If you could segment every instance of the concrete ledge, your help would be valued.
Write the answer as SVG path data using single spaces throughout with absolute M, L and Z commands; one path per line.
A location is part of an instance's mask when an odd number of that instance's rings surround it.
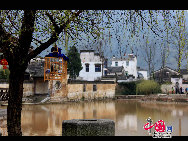
M 7 109 L 0 109 L 0 117 L 6 116 L 7 114 Z
M 68 83 L 69 84 L 117 84 L 113 81 L 93 81 L 79 80 L 70 80 L 69 78 Z
M 62 126 L 62 135 L 65 136 L 115 136 L 115 122 L 113 120 L 107 119 L 74 119 L 72 120 L 64 120 Z

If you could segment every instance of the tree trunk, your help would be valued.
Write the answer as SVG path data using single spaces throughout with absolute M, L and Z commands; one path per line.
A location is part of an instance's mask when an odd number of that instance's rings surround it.
M 17 70 L 10 70 L 9 83 L 9 96 L 7 112 L 7 122 L 8 136 L 22 136 L 21 125 L 21 116 L 22 104 L 23 90 L 24 72 L 24 71 L 19 69 Z

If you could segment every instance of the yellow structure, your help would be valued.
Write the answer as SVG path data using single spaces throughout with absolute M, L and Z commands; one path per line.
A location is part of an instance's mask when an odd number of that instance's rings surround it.
M 67 61 L 64 60 L 63 57 L 58 57 L 60 58 L 54 57 L 45 57 L 44 72 L 44 81 L 49 80 L 56 80 L 63 81 L 64 78 L 66 81 L 67 77 Z

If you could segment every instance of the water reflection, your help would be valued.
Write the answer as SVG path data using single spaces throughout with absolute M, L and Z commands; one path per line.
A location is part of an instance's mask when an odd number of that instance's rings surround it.
M 115 103 L 111 101 L 112 102 L 94 102 L 76 103 L 60 104 L 40 105 L 28 105 L 23 106 L 22 115 L 22 126 L 23 134 L 26 135 L 61 135 L 62 123 L 63 120 L 78 119 L 94 119 L 92 118 L 100 119 L 104 119 L 108 118 L 114 120 L 115 122 Z
M 154 122 L 156 122 L 161 119 L 164 120 L 166 125 L 173 126 L 173 131 L 172 136 L 175 135 L 177 136 L 182 135 L 188 135 L 188 127 L 186 124 L 188 121 L 188 104 L 169 104 L 147 103 L 141 103 L 136 101 L 128 100 L 130 101 L 124 100 L 119 100 L 117 101 L 108 101 L 88 102 L 74 103 L 60 104 L 38 105 L 24 105 L 22 112 L 22 127 L 23 135 L 50 135 L 54 136 L 61 135 L 62 127 L 62 120 L 79 119 L 111 119 L 115 121 L 116 125 L 116 136 L 120 135 L 125 136 L 123 135 L 130 136 L 149 136 L 148 132 L 143 129 L 144 124 L 146 124 L 146 118 L 151 117 Z

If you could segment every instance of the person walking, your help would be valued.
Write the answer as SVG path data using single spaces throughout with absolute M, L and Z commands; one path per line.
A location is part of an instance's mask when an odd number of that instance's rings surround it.
M 182 89 L 182 94 L 186 93 L 185 92 L 183 86 Z
M 188 88 L 185 88 L 185 92 L 187 95 L 188 89 Z
M 176 94 L 179 93 L 179 84 L 180 83 L 176 82 L 175 87 Z
M 180 87 L 180 94 L 182 94 L 182 87 Z

